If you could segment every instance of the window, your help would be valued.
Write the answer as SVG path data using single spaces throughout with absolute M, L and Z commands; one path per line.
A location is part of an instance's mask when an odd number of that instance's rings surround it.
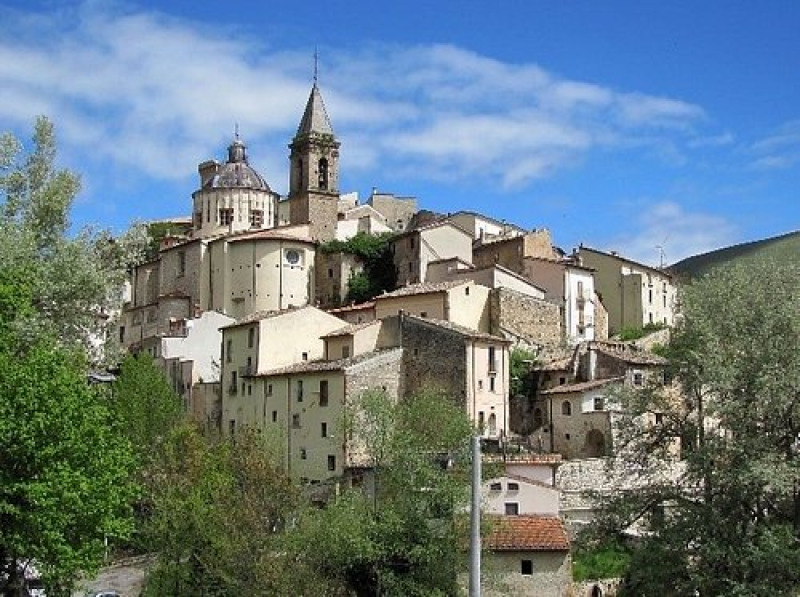
M 226 362 L 231 364 L 232 360 L 232 340 L 228 338 L 226 345 Z
M 491 345 L 488 349 L 488 364 L 489 372 L 496 372 L 496 348 Z
M 508 485 L 508 491 L 519 491 L 519 484 L 515 482 L 509 482 Z
M 186 267 L 186 252 L 182 250 L 183 251 L 179 251 L 177 255 L 178 259 L 177 272 L 177 276 L 180 277 L 185 275 Z
M 495 436 L 497 432 L 496 421 L 496 415 L 493 413 L 491 413 L 488 419 L 488 431 L 491 436 Z
M 541 408 L 538 407 L 534 409 L 533 418 L 533 425 L 534 429 L 537 429 L 543 425 L 543 412 Z
M 483 389 L 483 380 L 478 380 L 478 389 L 481 390 Z
M 305 460 L 307 459 L 307 452 L 306 448 L 302 448 L 302 446 L 299 451 L 300 453 L 300 459 Z
M 307 352 L 303 352 L 301 355 L 301 359 L 304 361 L 307 361 L 308 359 L 308 354 Z
M 119 331 L 119 342 L 122 343 L 125 341 L 125 326 L 120 326 Z
M 302 428 L 301 427 L 300 414 L 293 414 L 292 417 L 292 427 L 296 429 Z
M 299 251 L 294 249 L 287 249 L 284 253 L 284 258 L 286 263 L 292 266 L 300 264 L 301 260 L 301 256 Z
M 331 268 L 329 268 L 328 271 L 328 276 L 329 278 L 333 278 L 334 276 L 334 270 Z
M 326 422 L 322 422 L 321 425 L 321 437 L 325 438 L 328 437 L 328 426 Z
M 273 387 L 271 383 L 265 385 L 265 397 L 267 397 L 272 396 L 273 392 Z
M 564 402 L 563 400 L 561 407 L 562 415 L 567 416 L 571 416 L 572 412 L 572 406 L 570 401 L 569 400 L 565 400 Z
M 667 306 L 667 296 L 665 295 L 663 295 L 663 307 L 666 308 Z
M 505 502 L 505 515 L 519 515 L 519 504 L 515 502 Z
M 559 377 L 559 385 L 565 385 L 566 383 L 566 377 Z
M 237 422 L 233 419 L 232 418 L 229 422 L 229 433 L 231 436 L 235 435 L 236 423 Z
M 662 425 L 663 423 L 663 413 L 655 413 L 655 424 L 658 425 Z
M 318 185 L 319 189 L 328 190 L 329 183 L 328 160 L 325 158 L 321 158 L 318 163 Z
M 578 300 L 579 300 L 583 299 L 584 295 L 584 289 L 583 282 L 578 280 L 577 285 L 577 290 Z
M 342 347 L 342 358 L 349 358 L 350 356 L 350 347 L 351 346 L 347 345 Z
M 638 371 L 633 371 L 632 377 L 633 383 L 633 385 L 638 387 L 643 385 L 643 374 L 642 372 L 637 370 Z
M 277 422 L 278 418 L 278 412 L 275 410 L 273 410 L 272 413 L 272 422 Z
M 319 389 L 319 403 L 320 407 L 324 407 L 328 406 L 329 394 L 329 385 L 327 380 L 320 380 Z
M 565 439 L 570 441 L 571 437 L 570 433 L 565 433 Z
M 255 327 L 251 327 L 248 331 L 248 346 L 249 348 L 253 348 L 255 343 Z
M 485 426 L 485 413 L 481 410 L 478 414 L 478 427 L 481 432 L 484 428 Z
M 219 221 L 220 225 L 227 226 L 231 225 L 233 222 L 233 208 L 220 208 L 219 211 Z
M 593 409 L 596 411 L 600 411 L 604 410 L 604 398 L 602 397 L 595 397 L 593 400 Z
M 420 317 L 425 318 L 427 318 L 427 313 L 426 311 L 422 311 L 421 313 L 420 311 Z
M 520 563 L 520 573 L 523 575 L 533 575 L 533 565 L 532 560 L 524 559 Z
M 250 226 L 252 227 L 259 228 L 263 226 L 263 210 L 252 210 L 251 208 L 250 215 Z
M 248 396 L 252 395 L 252 384 L 248 384 L 247 387 L 247 394 Z
M 502 489 L 502 484 L 499 482 L 495 482 L 490 484 L 490 491 L 501 491 Z
M 411 236 L 409 236 L 409 247 L 410 249 L 414 249 L 415 247 L 415 239 L 413 235 Z
M 489 391 L 494 393 L 495 391 L 495 386 L 496 378 L 493 376 L 489 378 Z
M 468 296 L 469 296 L 470 292 L 470 288 L 468 285 L 465 289 L 465 295 Z
M 298 380 L 296 386 L 296 393 L 297 401 L 300 402 L 303 400 L 304 391 L 303 384 L 303 380 Z
M 231 375 L 231 380 L 230 391 L 234 394 L 237 390 L 237 372 L 232 370 Z
M 649 289 L 648 292 L 648 303 L 651 304 L 653 303 L 653 293 L 652 289 Z
M 328 455 L 327 460 L 327 467 L 329 471 L 335 471 L 336 469 L 336 457 L 333 455 Z

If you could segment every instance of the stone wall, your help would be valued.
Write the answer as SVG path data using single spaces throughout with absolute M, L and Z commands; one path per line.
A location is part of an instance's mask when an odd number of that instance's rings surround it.
M 346 253 L 328 253 L 321 251 L 317 251 L 315 257 L 315 304 L 321 308 L 331 308 L 340 306 L 347 297 L 349 279 L 352 274 L 363 271 L 363 263 L 354 255 Z
M 434 388 L 442 391 L 454 399 L 459 406 L 465 407 L 467 374 L 466 367 L 466 351 L 465 340 L 460 334 L 443 329 L 433 331 L 429 325 L 404 317 L 402 323 L 402 343 L 404 350 L 404 365 L 405 393 L 412 393 L 426 387 Z
M 561 310 L 558 305 L 541 299 L 534 298 L 506 288 L 493 289 L 490 296 L 490 333 L 521 343 L 539 347 L 552 348 L 563 345 L 563 331 Z

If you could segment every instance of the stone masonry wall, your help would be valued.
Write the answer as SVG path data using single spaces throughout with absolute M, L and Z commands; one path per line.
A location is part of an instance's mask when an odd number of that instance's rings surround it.
M 493 289 L 490 296 L 490 333 L 508 338 L 514 341 L 524 340 L 528 344 L 551 348 L 559 346 L 563 343 L 563 332 L 561 312 L 558 305 L 541 299 L 537 299 L 506 288 Z

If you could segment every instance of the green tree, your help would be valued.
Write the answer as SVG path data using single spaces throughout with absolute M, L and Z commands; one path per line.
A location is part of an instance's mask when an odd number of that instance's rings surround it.
M 320 251 L 327 253 L 347 253 L 352 254 L 359 258 L 364 265 L 364 271 L 352 275 L 348 281 L 348 294 L 345 300 L 349 302 L 364 302 L 387 290 L 395 289 L 397 276 L 390 244 L 392 233 L 385 233 L 374 235 L 360 232 L 353 237 L 345 241 L 333 240 L 321 246 Z
M 87 385 L 83 358 L 41 338 L 21 352 L 12 338 L 4 336 L 0 350 L 0 469 L 0 566 L 10 586 L 3 587 L 0 579 L 0 594 L 23 595 L 16 575 L 17 565 L 33 563 L 41 574 L 50 595 L 67 594 L 80 573 L 94 571 L 103 560 L 105 538 L 125 537 L 131 528 L 130 505 L 135 490 L 130 480 L 134 460 L 128 442 L 114 430 L 105 398 Z
M 472 429 L 466 414 L 446 397 L 432 392 L 425 392 L 394 404 L 382 393 L 367 393 L 352 409 L 347 427 L 352 449 L 362 449 L 365 464 L 374 472 L 374 491 L 356 489 L 344 492 L 324 509 L 309 512 L 302 518 L 295 538 L 300 560 L 306 562 L 309 569 L 318 570 L 334 587 L 343 588 L 356 595 L 457 595 L 456 575 L 462 558 L 464 531 L 456 514 L 468 499 L 469 483 L 461 468 L 467 466 L 464 456 Z M 459 464 L 452 468 L 446 466 L 450 459 Z
M 14 324 L 20 331 L 19 342 L 30 342 L 40 333 L 50 336 L 64 345 L 81 346 L 92 358 L 99 359 L 101 355 L 95 349 L 104 335 L 108 311 L 119 303 L 127 266 L 138 259 L 143 249 L 143 240 L 129 236 L 114 240 L 108 232 L 85 229 L 69 237 L 69 212 L 81 185 L 78 176 L 68 171 L 55 169 L 56 141 L 52 122 L 41 116 L 36 122 L 30 152 L 14 136 L 7 133 L 0 135 L 0 271 L 23 271 L 33 310 L 23 318 L 17 318 Z
M 180 420 L 184 412 L 180 399 L 171 388 L 164 374 L 146 353 L 134 356 L 128 355 L 122 362 L 118 376 L 112 387 L 112 404 L 116 422 L 121 433 L 126 436 L 134 448 L 141 465 L 145 467 L 155 453 L 154 449 Z
M 159 450 L 149 482 L 148 493 L 153 501 L 145 535 L 150 549 L 158 553 L 157 563 L 148 580 L 145 594 L 157 596 L 234 595 L 316 595 L 327 594 L 314 579 L 314 575 L 302 571 L 299 563 L 292 561 L 283 545 L 284 530 L 301 506 L 300 493 L 277 464 L 269 445 L 255 432 L 245 432 L 225 441 L 209 442 L 193 425 L 185 424 L 174 428 Z
M 617 443 L 629 473 L 638 475 L 638 488 L 612 498 L 596 532 L 607 538 L 633 522 L 644 521 L 653 532 L 635 544 L 626 584 L 628 595 L 795 595 L 800 585 L 800 327 L 799 265 L 796 261 L 768 262 L 764 261 L 724 267 L 685 288 L 680 297 L 682 317 L 665 352 L 670 359 L 670 372 L 681 384 L 680 398 L 655 390 L 622 396 L 626 416 L 622 422 Z M 661 413 L 661 425 L 642 425 L 642 415 Z M 678 446 L 682 447 L 680 463 L 674 455 Z M 673 474 L 662 474 L 670 466 Z

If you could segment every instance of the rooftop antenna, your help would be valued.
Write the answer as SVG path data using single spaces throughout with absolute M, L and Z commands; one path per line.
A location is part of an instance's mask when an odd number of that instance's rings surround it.
M 659 269 L 664 269 L 665 265 L 665 249 L 666 243 L 669 237 L 669 234 L 663 239 L 661 244 L 655 246 L 655 248 L 659 250 Z

